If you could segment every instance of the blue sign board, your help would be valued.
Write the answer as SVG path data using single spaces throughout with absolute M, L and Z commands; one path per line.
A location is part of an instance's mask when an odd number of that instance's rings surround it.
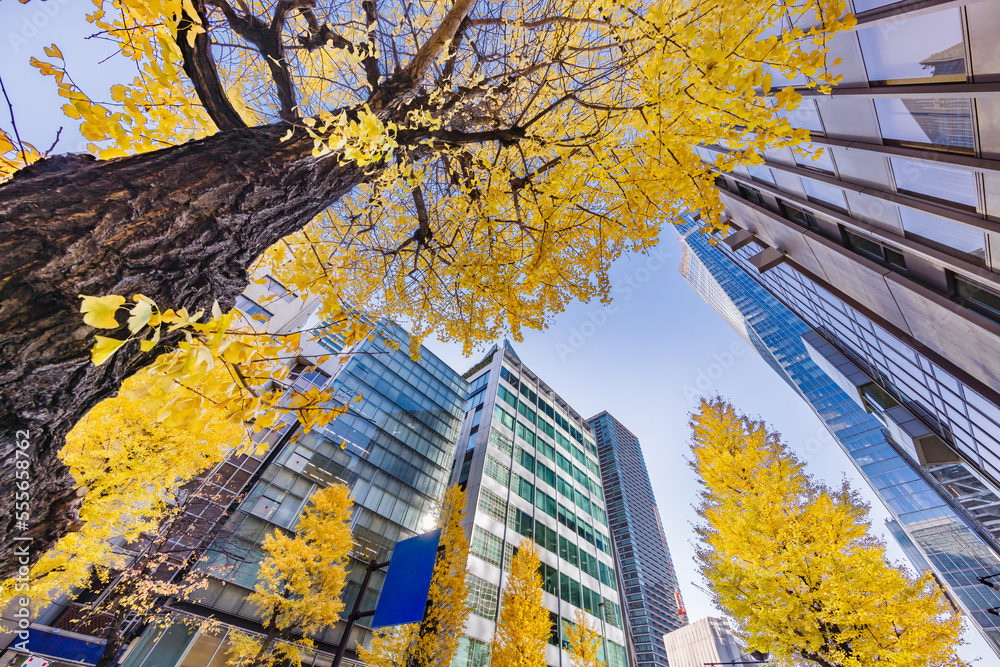
M 375 629 L 404 624 L 421 622 L 423 619 L 439 542 L 441 533 L 440 529 L 401 541 L 395 545 L 371 627 Z
M 35 628 L 29 628 L 26 649 L 29 653 L 40 657 L 57 660 L 61 662 L 78 663 L 90 665 L 95 665 L 103 653 L 106 645 L 102 642 L 91 642 Z M 19 643 L 16 639 L 9 648 L 20 649 Z

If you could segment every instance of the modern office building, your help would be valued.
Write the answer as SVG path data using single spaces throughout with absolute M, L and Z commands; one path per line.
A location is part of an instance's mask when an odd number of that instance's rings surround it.
M 686 624 L 682 614 L 683 607 L 673 565 L 638 438 L 606 411 L 587 420 L 594 431 L 599 456 L 609 524 L 615 548 L 623 587 L 622 595 L 627 630 L 631 638 L 639 667 L 668 667 L 667 656 L 661 638 Z
M 543 573 L 545 603 L 550 612 L 554 631 L 547 655 L 549 666 L 570 667 L 571 661 L 560 633 L 581 609 L 602 629 L 608 667 L 624 667 L 628 664 L 618 580 L 605 507 L 598 453 L 590 425 L 540 378 L 524 365 L 507 342 L 493 349 L 466 374 L 470 388 L 452 479 L 466 489 L 468 497 L 467 527 L 471 537 L 469 580 L 474 608 L 452 667 L 484 667 L 495 627 L 502 580 L 516 549 L 525 540 L 534 540 L 538 547 Z
M 972 494 L 963 490 L 973 479 L 978 482 L 975 504 L 992 505 L 1000 500 L 973 464 L 960 457 L 909 411 L 909 403 L 895 400 L 876 378 L 863 372 L 848 356 L 837 348 L 816 327 L 791 310 L 766 288 L 756 269 L 735 261 L 727 244 L 711 245 L 712 239 L 699 233 L 698 224 L 691 218 L 681 228 L 684 244 L 680 271 L 704 299 L 717 310 L 808 403 L 884 503 L 909 541 L 904 550 L 914 545 L 949 594 L 1000 655 L 1000 618 L 993 613 L 1000 608 L 1000 593 L 979 580 L 1000 572 L 1000 556 L 990 532 L 973 513 Z M 826 313 L 839 316 L 843 309 L 831 301 Z M 873 347 L 881 340 L 868 330 L 870 337 L 859 337 Z M 950 479 L 962 479 L 962 485 L 951 484 Z M 919 570 L 921 559 L 911 556 Z
M 816 161 L 784 149 L 767 151 L 763 164 L 720 175 L 717 181 L 733 230 L 723 249 L 799 316 L 815 328 L 876 382 L 878 387 L 916 416 L 915 422 L 903 414 L 899 429 L 918 428 L 934 435 L 971 467 L 969 476 L 946 482 L 971 501 L 983 488 L 1000 489 L 1000 317 L 1000 85 L 1000 57 L 995 47 L 995 29 L 1000 23 L 1000 0 L 958 3 L 857 1 L 853 4 L 858 18 L 858 30 L 833 37 L 829 57 L 843 60 L 832 69 L 844 79 L 831 95 L 809 93 L 799 108 L 786 114 L 792 124 L 812 131 L 810 149 L 823 150 Z M 986 526 L 997 526 L 1000 516 L 995 506 L 981 505 L 974 510 Z M 706 161 L 727 150 L 717 145 L 697 149 Z M 886 417 L 895 422 L 896 412 L 886 407 Z M 952 456 L 921 451 L 918 456 Z
M 293 531 L 313 491 L 337 481 L 349 485 L 355 505 L 351 521 L 354 542 L 344 596 L 345 612 L 351 610 L 370 560 L 387 560 L 396 542 L 432 528 L 436 507 L 448 483 L 468 388 L 465 379 L 424 348 L 418 362 L 410 357 L 408 333 L 390 322 L 381 322 L 376 327 L 377 334 L 339 355 L 341 342 L 328 338 L 302 342 L 300 358 L 289 360 L 290 372 L 282 384 L 302 389 L 314 386 L 333 390 L 339 399 L 362 398 L 327 426 L 304 434 L 288 420 L 257 435 L 272 446 L 262 453 L 233 456 L 202 477 L 197 486 L 212 493 L 215 503 L 197 506 L 205 521 L 218 521 L 223 509 L 229 512 L 220 535 L 206 552 L 211 575 L 207 587 L 169 606 L 173 616 L 162 623 L 151 624 L 131 646 L 120 663 L 125 667 L 225 667 L 231 629 L 261 634 L 258 611 L 245 600 L 256 582 L 264 539 L 271 533 Z M 272 279 L 263 286 L 252 284 L 236 304 L 258 328 L 274 333 L 296 331 L 316 326 L 316 301 L 297 297 Z M 313 636 L 315 649 L 303 650 L 304 666 L 329 667 L 346 627 L 343 621 Z M 85 627 L 72 623 L 86 614 L 77 603 L 52 608 L 38 620 L 37 628 L 69 637 Z M 348 639 L 346 664 L 356 664 L 354 648 L 371 634 L 362 618 Z M 380 593 L 384 572 L 374 573 L 362 609 L 373 609 Z M 206 616 L 222 621 L 221 628 L 210 629 L 197 623 Z M 87 626 L 96 638 L 107 628 L 98 623 Z M 180 616 L 194 617 L 194 623 L 173 622 Z M 316 360 L 329 353 L 329 359 L 317 365 Z M 204 549 L 204 544 L 187 546 Z
M 749 664 L 756 664 L 763 661 L 745 653 L 742 646 L 730 629 L 727 619 L 708 617 L 664 635 L 662 639 L 671 667 L 738 667 Z

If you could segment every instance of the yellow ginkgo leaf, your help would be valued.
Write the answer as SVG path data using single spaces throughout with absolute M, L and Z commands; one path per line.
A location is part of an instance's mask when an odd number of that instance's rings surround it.
M 132 309 L 131 313 L 128 319 L 128 325 L 129 331 L 133 333 L 137 332 L 150 322 L 152 315 L 152 307 L 148 301 L 144 300 L 136 300 L 138 301 Z
M 127 341 L 100 336 L 95 336 L 95 344 L 92 350 L 92 362 L 96 365 L 100 365 L 105 361 L 118 349 Z
M 80 310 L 84 315 L 84 323 L 96 328 L 115 329 L 120 326 L 114 317 L 117 310 L 126 302 L 125 298 L 119 295 L 110 295 L 99 297 L 80 295 L 83 300 Z

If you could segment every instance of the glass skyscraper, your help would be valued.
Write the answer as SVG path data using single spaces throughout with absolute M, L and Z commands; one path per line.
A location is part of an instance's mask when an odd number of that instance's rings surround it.
M 541 379 L 524 365 L 507 342 L 493 349 L 466 374 L 470 387 L 452 479 L 466 489 L 469 503 L 466 523 L 472 540 L 468 574 L 473 606 L 453 667 L 485 667 L 497 617 L 503 579 L 517 547 L 527 538 L 538 545 L 544 586 L 544 602 L 550 613 L 554 632 L 546 654 L 549 666 L 570 667 L 572 662 L 561 632 L 582 610 L 604 635 L 604 652 L 609 667 L 624 667 L 628 664 L 615 561 L 608 525 L 597 449 L 590 425 Z
M 639 667 L 667 667 L 668 663 L 663 636 L 683 626 L 682 605 L 676 577 L 639 440 L 615 418 L 605 411 L 587 420 L 595 432 L 607 505 L 608 518 L 619 565 L 627 627 L 633 644 Z
M 153 623 L 134 643 L 120 663 L 126 667 L 224 667 L 232 629 L 259 635 L 262 631 L 259 613 L 246 599 L 255 584 L 263 553 L 261 545 L 268 534 L 293 532 L 312 492 L 337 481 L 348 484 L 354 504 L 351 524 L 354 541 L 344 595 L 345 613 L 352 609 L 369 561 L 388 559 L 396 542 L 432 528 L 436 506 L 448 484 L 469 383 L 425 348 L 417 361 L 409 357 L 410 336 L 393 322 L 378 322 L 373 335 L 338 356 L 342 343 L 329 339 L 303 341 L 299 358 L 289 361 L 290 371 L 286 380 L 271 380 L 278 385 L 307 389 L 310 385 L 332 390 L 339 401 L 361 397 L 349 403 L 350 409 L 327 426 L 304 433 L 288 420 L 255 436 L 271 445 L 264 453 L 233 456 L 203 476 L 199 483 L 219 500 L 213 507 L 205 507 L 203 520 L 218 522 L 224 508 L 229 516 L 206 552 L 211 573 L 207 586 L 187 599 L 170 604 L 166 621 Z M 316 324 L 314 299 L 300 300 L 271 279 L 266 288 L 251 284 L 239 307 L 272 333 L 305 329 Z M 302 651 L 304 667 L 328 667 L 342 639 L 344 620 L 312 636 L 316 648 Z M 345 665 L 356 664 L 354 647 L 367 641 L 370 631 L 362 618 L 349 636 Z M 384 572 L 374 573 L 361 609 L 373 609 L 381 591 Z M 219 627 L 176 622 L 178 615 L 221 620 Z
M 868 393 L 858 391 L 852 382 L 865 382 L 858 368 L 814 329 L 774 297 L 755 277 L 699 232 L 699 225 L 690 219 L 681 227 L 685 248 L 680 271 L 704 299 L 716 309 L 809 404 L 894 516 L 893 534 L 904 533 L 911 543 L 902 545 L 911 554 L 914 546 L 926 562 L 914 563 L 919 570 L 928 565 L 958 605 L 1000 655 L 1000 618 L 989 612 L 1000 607 L 1000 593 L 980 582 L 979 578 L 1000 572 L 1000 559 L 967 509 L 941 481 L 918 460 L 918 455 L 935 456 L 939 452 L 927 434 L 913 439 L 919 430 L 911 423 L 907 432 L 900 431 L 896 422 L 883 416 L 884 409 L 892 409 L 892 400 L 869 387 Z M 872 405 L 881 401 L 883 408 Z

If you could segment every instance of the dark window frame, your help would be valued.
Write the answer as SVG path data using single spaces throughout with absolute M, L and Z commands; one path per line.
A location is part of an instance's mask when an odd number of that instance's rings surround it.
M 862 256 L 897 272 L 906 273 L 907 269 L 904 255 L 900 250 L 876 240 L 865 237 L 841 225 L 842 238 L 845 247 Z M 878 252 L 863 246 L 868 245 L 878 248 Z
M 949 286 L 949 295 L 951 299 L 960 305 L 988 319 L 996 324 L 1000 324 L 1000 295 L 992 290 L 949 271 L 947 274 Z M 991 306 L 962 293 L 969 290 L 977 290 L 997 301 L 996 306 Z M 963 285 L 969 289 L 963 290 Z

